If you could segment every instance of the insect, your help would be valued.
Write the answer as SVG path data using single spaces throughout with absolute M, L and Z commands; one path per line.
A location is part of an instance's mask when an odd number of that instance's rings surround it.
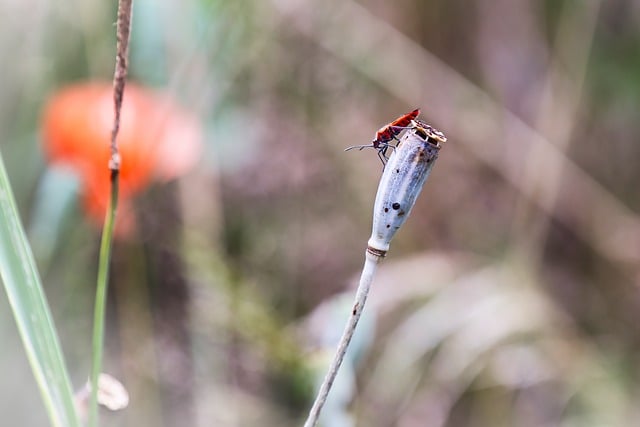
M 376 149 L 379 157 L 385 165 L 387 158 L 386 153 L 389 148 L 395 148 L 395 146 L 389 144 L 394 140 L 398 141 L 397 136 L 403 130 L 408 128 L 412 124 L 413 120 L 417 118 L 420 113 L 419 108 L 412 111 L 399 117 L 390 123 L 380 128 L 376 133 L 374 138 L 370 144 L 364 145 L 360 145 L 348 147 L 345 151 L 348 151 L 355 148 L 361 150 L 365 148 L 372 148 Z

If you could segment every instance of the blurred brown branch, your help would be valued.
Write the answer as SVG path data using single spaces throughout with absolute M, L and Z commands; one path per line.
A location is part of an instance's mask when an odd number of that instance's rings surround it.
M 555 218 L 571 229 L 606 258 L 619 262 L 636 262 L 640 260 L 640 217 L 565 154 L 558 133 L 547 135 L 547 129 L 536 130 L 494 100 L 491 96 L 396 29 L 353 1 L 330 1 L 311 7 L 305 0 L 271 0 L 277 9 L 300 31 L 310 37 L 323 47 L 409 105 L 424 105 L 424 115 L 440 127 L 448 129 L 452 144 L 461 143 L 479 159 L 497 171 L 525 197 L 548 215 Z M 563 171 L 563 184 L 559 185 L 556 179 L 542 179 L 534 186 L 522 178 L 522 171 L 529 167 L 531 149 L 558 171 Z M 318 6 L 328 11 L 322 25 L 317 25 Z M 586 17 L 587 27 L 592 25 L 598 8 L 594 6 Z M 378 58 L 369 60 L 364 68 L 355 58 Z M 503 138 L 508 129 L 509 141 Z M 517 149 L 511 148 L 511 144 L 517 144 Z

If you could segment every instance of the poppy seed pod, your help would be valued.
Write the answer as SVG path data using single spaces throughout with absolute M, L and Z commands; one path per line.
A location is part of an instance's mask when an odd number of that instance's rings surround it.
M 422 188 L 432 169 L 440 149 L 446 138 L 442 132 L 438 131 L 420 120 L 413 120 L 411 128 L 403 137 L 400 143 L 394 150 L 385 168 L 381 178 L 375 200 L 372 233 L 368 243 L 367 253 L 379 257 L 384 257 L 389 248 L 391 240 L 408 217 Z
M 406 133 L 396 147 L 388 145 L 378 152 L 384 157 L 387 148 L 394 149 L 380 180 L 374 206 L 373 227 L 365 255 L 365 260 L 353 306 L 334 357 L 317 394 L 306 421 L 303 427 L 314 427 L 318 421 L 321 412 L 343 360 L 363 310 L 378 265 L 385 256 L 389 248 L 391 239 L 406 220 L 422 188 L 432 169 L 441 147 L 446 140 L 445 135 L 420 120 L 413 119 Z M 413 111 L 411 116 L 419 111 Z M 354 146 L 363 148 L 369 146 Z

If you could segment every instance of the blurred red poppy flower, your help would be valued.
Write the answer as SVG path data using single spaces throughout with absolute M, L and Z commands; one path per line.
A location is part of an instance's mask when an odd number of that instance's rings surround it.
M 117 141 L 122 160 L 120 174 L 120 204 L 125 209 L 132 196 L 141 191 L 155 180 L 167 181 L 186 173 L 197 161 L 202 150 L 202 130 L 198 120 L 180 107 L 169 97 L 128 82 L 125 89 L 120 129 Z M 44 110 L 43 121 L 43 146 L 48 162 L 53 165 L 64 165 L 75 171 L 81 179 L 83 205 L 88 215 L 99 223 L 103 221 L 110 194 L 110 186 L 108 164 L 110 153 L 109 146 L 114 113 L 112 84 L 108 83 L 80 83 L 62 89 L 51 96 Z

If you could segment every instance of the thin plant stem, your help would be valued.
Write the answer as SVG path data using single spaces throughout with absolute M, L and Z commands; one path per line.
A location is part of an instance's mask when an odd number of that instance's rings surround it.
M 338 345 L 334 358 L 322 383 L 315 400 L 311 408 L 304 427 L 314 427 L 318 421 L 322 409 L 345 356 L 347 349 L 354 334 L 357 325 L 362 313 L 378 264 L 382 258 L 367 251 L 363 268 L 352 311 Z
M 98 379 L 101 371 L 103 355 L 104 330 L 107 290 L 113 233 L 117 208 L 118 194 L 118 171 L 112 171 L 111 176 L 111 197 L 108 211 L 103 230 L 100 249 L 96 296 L 94 314 L 94 324 L 92 348 L 93 352 L 91 374 L 90 380 L 91 390 L 89 421 L 89 426 L 94 427 L 98 425 L 98 404 L 97 400 L 98 388 Z
M 121 111 L 128 66 L 128 50 L 133 0 L 119 0 L 117 16 L 117 28 L 116 61 L 113 81 L 114 113 L 114 119 L 110 143 L 111 156 L 108 165 L 110 172 L 111 189 L 110 200 L 103 228 L 100 250 L 96 295 L 94 310 L 94 326 L 92 344 L 93 355 L 90 379 L 91 393 L 89 409 L 89 427 L 98 427 L 98 381 L 102 366 L 104 338 L 104 331 L 107 291 L 112 242 L 118 202 L 119 184 L 119 173 L 121 161 L 117 144 L 117 137 L 119 132 Z

